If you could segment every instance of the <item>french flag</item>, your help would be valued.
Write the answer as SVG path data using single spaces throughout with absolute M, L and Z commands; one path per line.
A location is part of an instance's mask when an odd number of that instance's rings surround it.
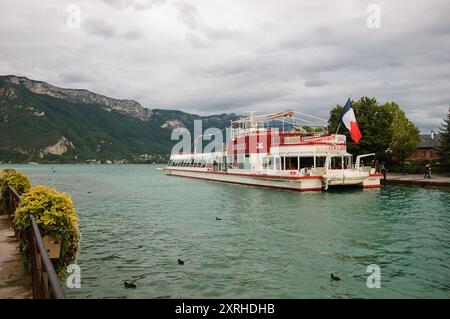
M 354 142 L 358 144 L 358 143 L 362 136 L 361 135 L 355 116 L 354 112 L 351 106 L 353 104 L 352 103 L 349 97 L 340 116 L 340 118 L 345 126 L 350 132 L 351 137 Z

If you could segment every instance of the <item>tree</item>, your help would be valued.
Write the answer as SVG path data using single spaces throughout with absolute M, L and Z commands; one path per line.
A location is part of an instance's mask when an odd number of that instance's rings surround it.
M 444 118 L 444 122 L 442 127 L 440 131 L 440 141 L 437 149 L 439 157 L 439 161 L 442 168 L 443 168 L 444 172 L 449 172 L 450 170 L 450 107 L 446 118 Z
M 363 138 L 357 144 L 351 141 L 349 131 L 341 124 L 338 133 L 346 135 L 348 141 L 347 146 L 348 152 L 354 155 L 359 154 L 376 153 L 377 159 L 385 161 L 391 158 L 385 153 L 389 147 L 392 151 L 392 156 L 394 160 L 404 163 L 404 160 L 413 153 L 419 140 L 419 130 L 407 118 L 405 114 L 397 103 L 393 102 L 387 102 L 381 106 L 375 98 L 363 97 L 351 103 Z M 339 117 L 344 107 L 338 105 L 331 110 L 328 125 L 329 132 L 335 133 L 340 121 Z
M 417 127 L 406 117 L 405 113 L 398 108 L 394 117 L 392 124 L 392 138 L 390 146 L 392 153 L 393 159 L 397 161 L 402 163 L 402 170 L 405 174 L 405 159 L 412 155 L 416 149 L 418 143 L 420 139 L 419 135 L 419 131 Z
M 392 102 L 389 102 L 383 105 L 379 105 L 377 100 L 374 98 L 363 97 L 356 101 L 352 101 L 352 105 L 362 136 L 359 145 L 351 141 L 349 131 L 341 124 L 338 133 L 346 135 L 348 143 L 347 146 L 348 151 L 354 155 L 367 153 L 378 152 L 378 157 L 380 157 L 390 145 L 392 134 L 392 123 L 395 113 L 400 109 L 398 105 Z M 343 109 L 339 104 L 330 111 L 330 118 L 328 122 L 328 128 L 330 133 L 335 133 L 340 121 L 339 117 Z

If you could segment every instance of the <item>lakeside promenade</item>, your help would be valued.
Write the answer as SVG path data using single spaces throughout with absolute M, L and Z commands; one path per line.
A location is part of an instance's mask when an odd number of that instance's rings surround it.
M 388 173 L 386 177 L 386 185 L 413 185 L 425 187 L 441 187 L 450 188 L 450 176 L 436 175 L 432 174 L 432 178 L 424 178 L 424 174 L 406 174 L 404 175 L 400 173 Z
M 20 261 L 20 255 L 18 249 L 18 242 L 15 236 L 14 230 L 10 226 L 10 222 L 8 216 L 6 215 L 0 215 L 0 294 L 0 299 L 27 299 L 32 298 L 32 292 L 30 283 L 31 279 L 30 277 L 26 275 Z

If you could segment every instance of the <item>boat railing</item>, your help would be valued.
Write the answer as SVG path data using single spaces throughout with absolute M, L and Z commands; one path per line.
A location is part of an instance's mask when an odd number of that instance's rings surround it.
M 29 257 L 31 264 L 31 273 L 33 298 L 38 299 L 65 299 L 64 293 L 53 265 L 49 257 L 36 221 L 30 213 L 30 227 L 27 236 L 30 244 Z M 22 200 L 21 196 L 18 194 L 14 188 L 8 186 L 7 193 L 7 201 L 8 205 L 7 212 L 13 225 L 15 225 L 13 221 L 15 212 Z M 18 239 L 20 240 L 20 234 L 15 227 L 15 232 Z

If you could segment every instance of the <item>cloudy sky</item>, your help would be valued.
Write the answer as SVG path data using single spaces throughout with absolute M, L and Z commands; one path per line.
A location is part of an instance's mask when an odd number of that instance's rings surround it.
M 0 74 L 12 74 L 25 76 L 64 87 L 83 88 L 112 97 L 134 99 L 149 108 L 178 109 L 199 114 L 233 112 L 242 114 L 246 111 L 278 111 L 290 108 L 325 118 L 334 105 L 344 103 L 350 95 L 354 100 L 364 95 L 378 98 L 381 102 L 396 101 L 423 132 L 438 128 L 450 105 L 450 2 L 446 0 L 401 0 L 397 1 L 367 0 L 324 1 L 276 0 L 82 0 L 45 0 L 1 0 L 0 5 Z M 369 4 L 376 4 L 380 10 L 380 27 L 376 29 L 376 11 L 367 11 Z M 72 3 L 80 8 L 80 25 L 76 24 L 77 12 Z

